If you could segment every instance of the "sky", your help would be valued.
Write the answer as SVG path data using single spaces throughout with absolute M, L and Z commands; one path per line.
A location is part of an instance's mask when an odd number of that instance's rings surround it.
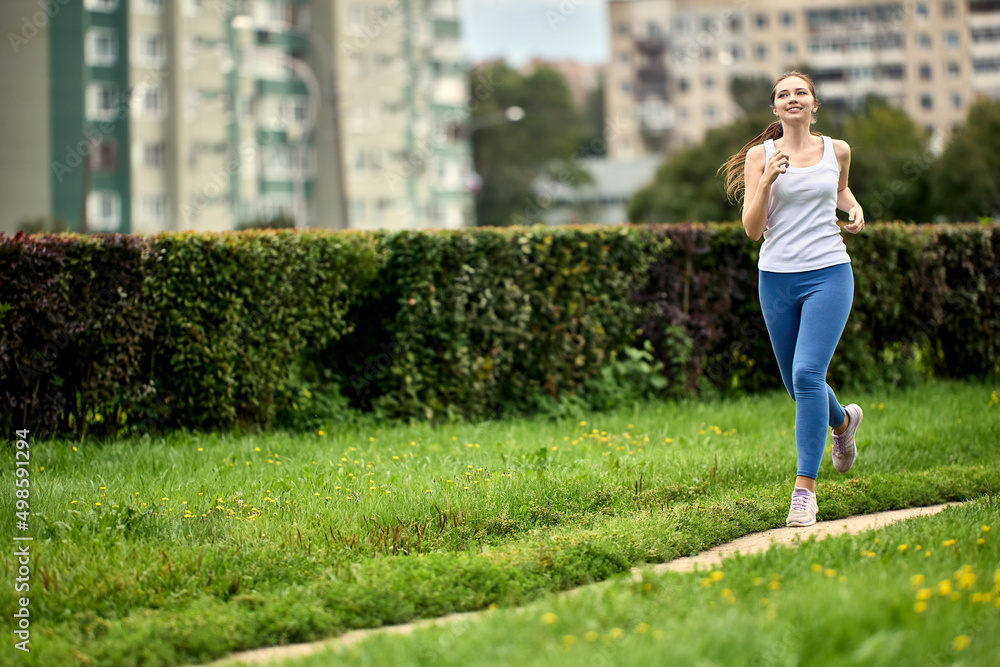
M 462 30 L 462 44 L 466 57 L 474 62 L 501 57 L 514 65 L 520 65 L 536 56 L 548 59 L 566 59 L 602 63 L 608 60 L 607 0 L 461 0 Z

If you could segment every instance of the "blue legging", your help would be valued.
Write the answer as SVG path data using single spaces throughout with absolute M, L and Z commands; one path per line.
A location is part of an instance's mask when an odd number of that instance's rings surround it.
M 759 272 L 759 291 L 761 307 L 784 385 L 796 404 L 795 433 L 798 462 L 798 475 L 816 479 L 827 440 L 827 428 L 839 426 L 845 420 L 845 413 L 833 390 L 825 381 L 827 370 L 848 318 L 852 304 L 854 287 L 853 274 L 849 262 L 822 269 L 798 273 Z

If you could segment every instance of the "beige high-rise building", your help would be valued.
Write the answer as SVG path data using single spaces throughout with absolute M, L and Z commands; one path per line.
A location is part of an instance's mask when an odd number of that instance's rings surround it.
M 353 228 L 459 227 L 474 223 L 473 194 L 466 188 L 472 169 L 471 145 L 462 129 L 468 122 L 468 75 L 460 45 L 459 0 L 350 0 L 335 3 L 337 31 L 335 36 L 339 100 L 342 116 L 343 156 L 346 167 L 350 222 Z
M 710 128 L 730 123 L 743 113 L 728 92 L 732 77 L 761 77 L 772 81 L 786 70 L 805 65 L 812 70 L 822 103 L 858 109 L 870 93 L 885 98 L 931 131 L 934 145 L 940 146 L 977 96 L 1000 98 L 1000 3 L 993 0 L 877 2 L 827 0 L 805 3 L 789 0 L 610 0 L 611 63 L 608 69 L 606 101 L 609 118 L 618 118 L 620 130 L 609 138 L 609 157 L 625 161 L 698 143 Z
M 6 148 L 0 158 L 0 231 L 13 232 L 30 219 L 54 218 L 73 230 L 145 233 L 167 230 L 224 230 L 284 215 L 300 226 L 339 228 L 456 227 L 472 223 L 472 194 L 465 188 L 471 168 L 471 146 L 455 128 L 467 125 L 467 78 L 459 42 L 458 0 L 77 0 L 50 2 L 11 0 L 0 3 L 0 27 L 10 45 L 1 59 L 0 140 Z

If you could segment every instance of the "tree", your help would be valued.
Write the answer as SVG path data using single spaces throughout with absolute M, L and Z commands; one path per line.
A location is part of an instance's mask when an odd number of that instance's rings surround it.
M 865 104 L 863 113 L 852 115 L 845 120 L 821 105 L 815 132 L 843 138 L 852 146 L 850 185 L 869 219 L 897 219 L 926 221 L 929 216 L 927 197 L 931 156 L 927 151 L 926 134 L 905 113 L 871 97 Z M 739 220 L 741 216 L 741 203 L 733 205 L 725 196 L 721 177 L 716 175 L 716 169 L 774 120 L 767 107 L 768 91 L 760 80 L 734 82 L 733 96 L 743 107 L 752 108 L 752 98 L 766 93 L 764 107 L 731 125 L 709 131 L 701 144 L 673 153 L 658 171 L 654 182 L 634 195 L 629 206 L 629 219 L 634 222 L 665 222 Z
M 552 68 L 538 67 L 530 75 L 522 75 L 502 62 L 486 64 L 471 72 L 470 86 L 473 102 L 471 122 L 475 169 L 482 179 L 482 187 L 476 198 L 477 224 L 494 226 L 537 223 L 546 202 L 534 198 L 531 187 L 536 178 L 543 175 L 569 187 L 588 182 L 589 177 L 577 159 L 582 156 L 579 147 L 587 135 L 587 122 L 574 105 L 569 88 L 561 74 Z M 526 116 L 518 122 L 502 122 L 503 111 L 513 106 L 523 107 Z
M 971 221 L 983 216 L 1000 217 L 1000 191 L 996 188 L 1000 178 L 1000 103 L 988 100 L 976 102 L 970 109 L 965 124 L 956 131 L 948 145 L 934 165 L 932 172 L 932 200 L 934 210 L 954 221 Z
M 852 148 L 849 186 L 864 210 L 867 220 L 903 220 L 913 222 L 925 222 L 930 218 L 929 201 L 930 167 L 934 159 L 928 148 L 927 134 L 903 111 L 876 97 L 870 97 L 866 100 L 863 113 L 851 117 L 845 122 L 842 137 Z
M 628 214 L 630 222 L 670 222 L 739 220 L 741 216 L 740 205 L 731 203 L 724 190 L 722 177 L 716 174 L 721 165 L 751 139 L 766 128 L 771 119 L 759 113 L 744 118 L 729 126 L 710 130 L 701 144 L 678 151 L 670 156 L 658 170 L 652 183 L 636 192 L 629 203 Z

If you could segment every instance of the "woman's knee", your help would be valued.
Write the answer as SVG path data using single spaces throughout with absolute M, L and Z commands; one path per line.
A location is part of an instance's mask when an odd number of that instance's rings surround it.
M 821 390 L 825 390 L 825 369 L 818 368 L 809 364 L 796 364 L 792 370 L 792 389 L 789 393 L 800 394 Z

